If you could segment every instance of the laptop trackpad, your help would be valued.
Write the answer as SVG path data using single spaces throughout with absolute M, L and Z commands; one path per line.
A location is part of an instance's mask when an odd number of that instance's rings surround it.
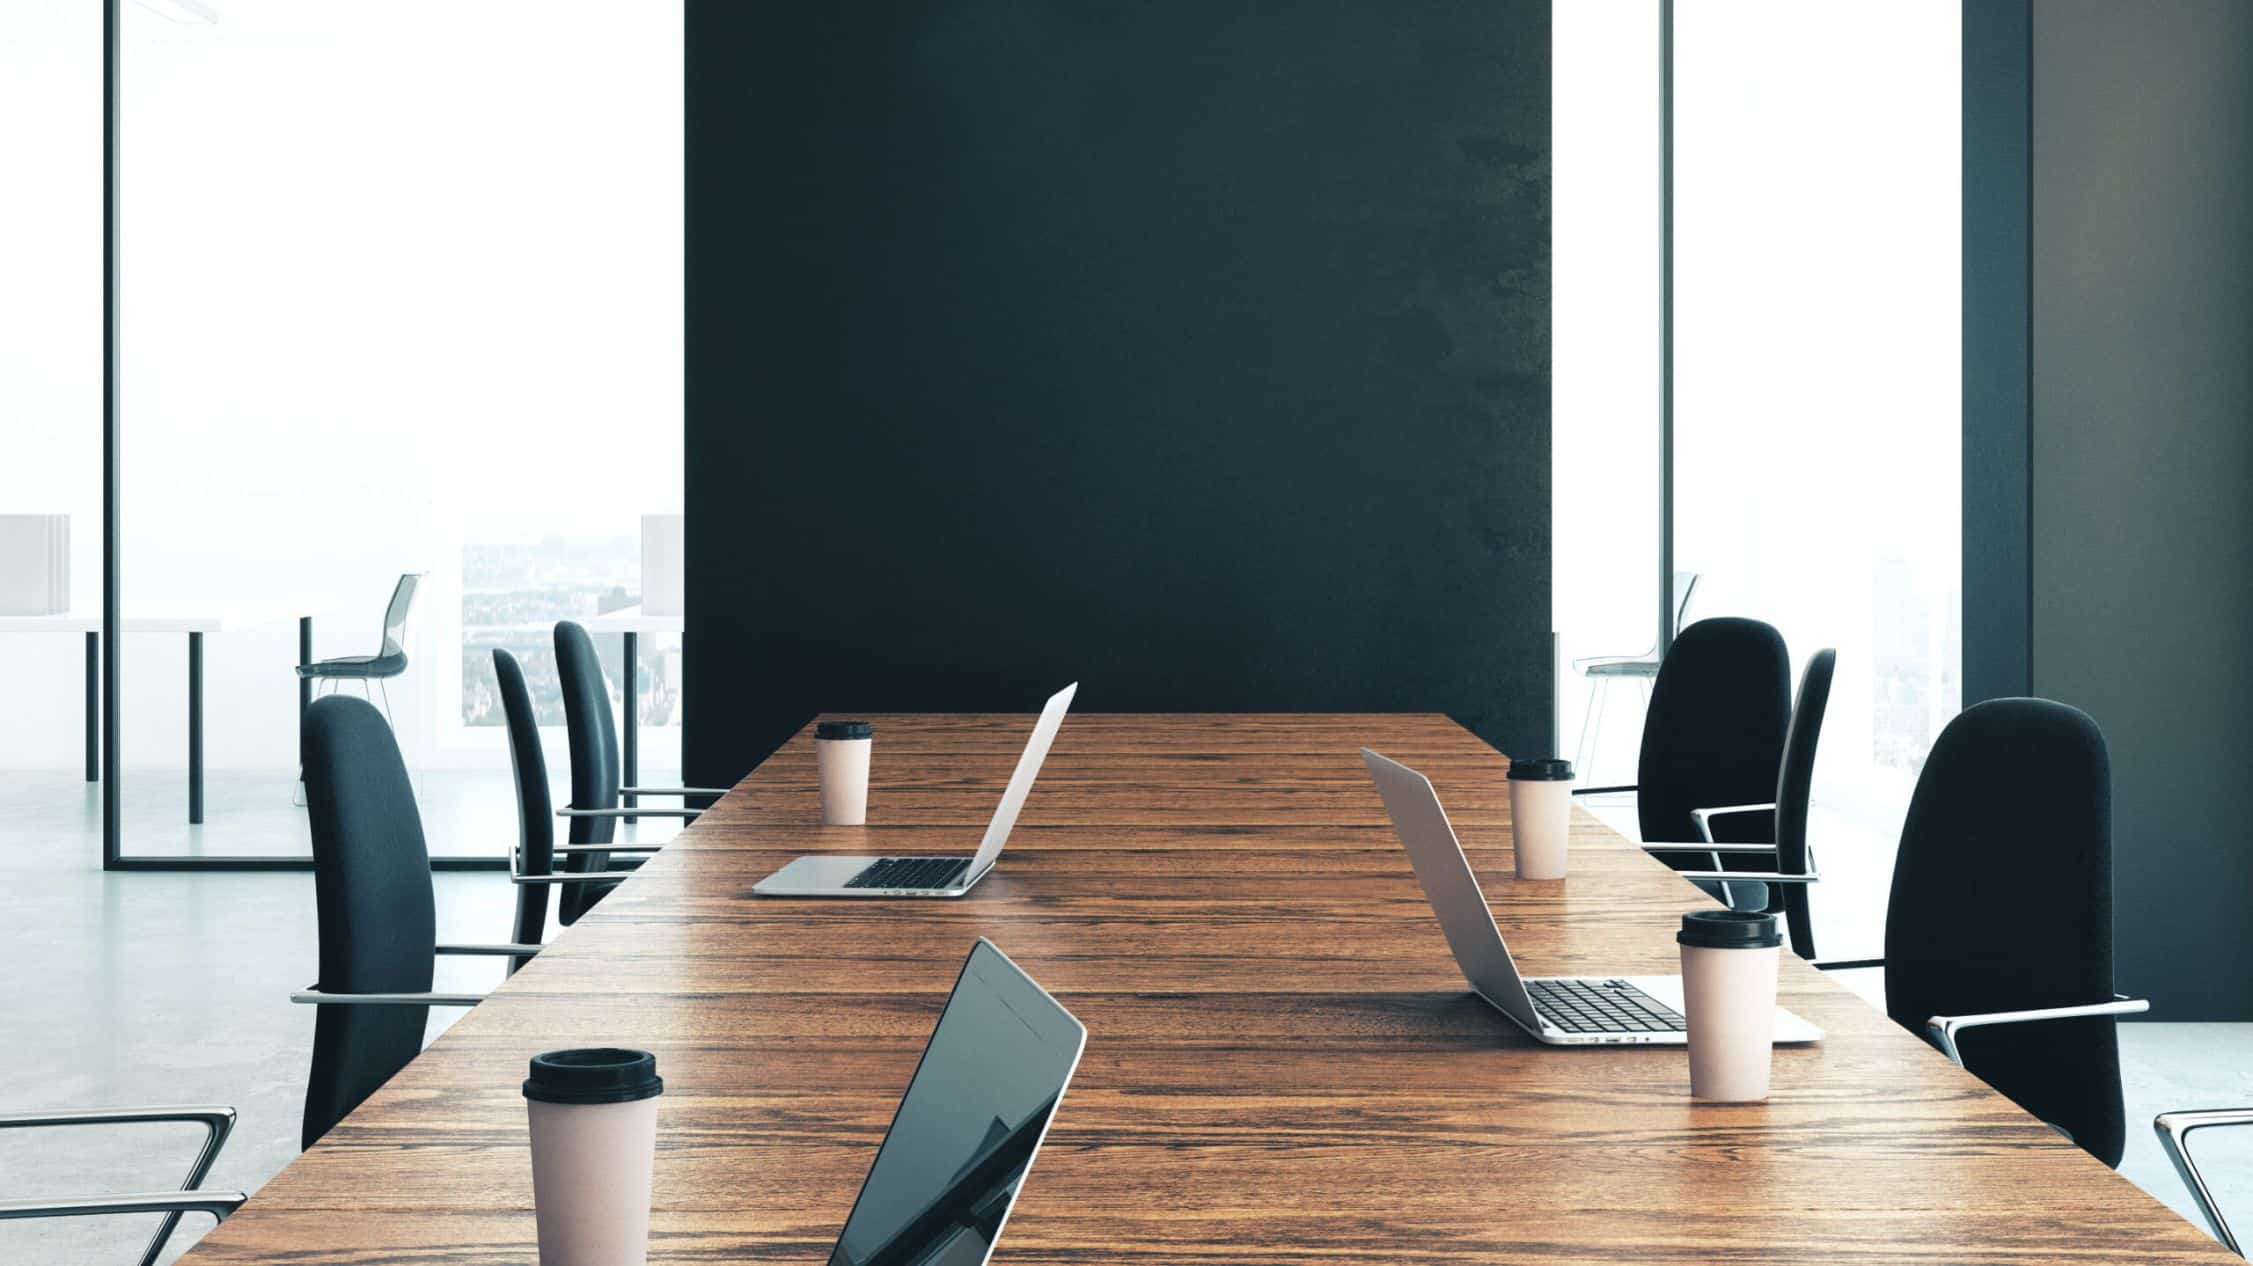
M 799 857 L 759 882 L 753 891 L 769 894 L 785 894 L 810 891 L 828 892 L 840 889 L 876 859 L 868 856 L 834 856 L 812 855 Z

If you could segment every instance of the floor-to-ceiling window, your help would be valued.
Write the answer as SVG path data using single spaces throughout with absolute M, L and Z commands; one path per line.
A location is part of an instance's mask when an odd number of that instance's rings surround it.
M 1742 614 L 1775 624 L 1790 645 L 1796 673 L 1817 648 L 1836 647 L 1839 660 L 1816 772 L 1811 828 L 1826 878 L 1813 899 L 1827 954 L 1876 950 L 1900 817 L 1931 739 L 1960 706 L 1960 7 L 1951 0 L 1814 5 L 1795 0 L 1679 0 L 1672 6 L 1673 566 L 1698 578 L 1687 619 Z M 1603 15 L 1558 15 L 1558 619 L 1569 657 L 1646 647 L 1656 622 L 1655 544 L 1629 541 L 1601 583 L 1566 572 L 1568 514 L 1592 519 L 1590 503 L 1617 506 L 1640 527 L 1658 485 L 1635 465 L 1656 460 L 1658 391 L 1639 388 L 1657 347 L 1656 320 L 1642 317 L 1640 296 L 1659 294 L 1659 272 L 1598 271 L 1604 259 L 1646 259 L 1657 236 L 1654 202 L 1592 226 L 1617 238 L 1615 257 L 1593 242 L 1577 248 L 1599 262 L 1575 269 L 1576 234 L 1594 230 L 1566 222 L 1571 175 L 1621 165 L 1618 193 L 1633 194 L 1632 173 L 1658 168 L 1659 109 L 1620 123 L 1571 106 L 1578 93 L 1627 74 L 1657 84 L 1656 4 Z M 1641 695 L 1613 688 L 1592 753 L 1596 777 L 1630 782 Z M 1579 738 L 1583 682 L 1566 670 L 1564 742 Z M 1595 647 L 1575 626 L 1618 607 L 1615 646 Z M 1619 395 L 1611 409 L 1580 404 Z
M 1587 777 L 1631 783 L 1646 676 L 1577 673 L 1573 665 L 1590 659 L 1651 656 L 1657 647 L 1660 513 L 1660 106 L 1659 0 L 1631 0 L 1623 4 L 1557 5 L 1554 12 L 1553 391 L 1553 619 L 1558 639 L 1561 754 L 1581 760 Z
M 546 723 L 560 724 L 548 632 L 556 618 L 614 616 L 655 591 L 677 603 L 681 490 L 681 17 L 678 3 L 637 6 L 633 22 L 590 0 L 392 0 L 380 5 L 303 4 L 288 0 L 125 0 L 120 15 L 122 426 L 122 849 L 142 858 L 305 854 L 302 810 L 294 805 L 299 619 L 311 617 L 315 657 L 374 654 L 398 577 L 422 573 L 405 636 L 408 670 L 369 692 L 390 716 L 423 800 L 434 852 L 498 857 L 515 833 L 506 754 L 491 706 L 491 649 L 507 646 L 524 659 Z M 0 514 L 70 514 L 72 611 L 97 612 L 100 601 L 102 4 L 21 0 L 0 43 L 0 86 L 11 106 L 6 151 L 34 176 L 3 209 L 15 279 L 0 300 L 10 330 L 0 409 L 27 424 L 33 460 L 0 473 Z M 10 705 L 0 723 L 0 777 L 27 796 L 81 796 L 82 646 L 76 633 L 8 637 Z M 640 744 L 645 781 L 672 781 L 678 762 L 679 638 L 661 619 L 639 625 Z M 623 631 L 596 626 L 615 695 L 624 686 Z M 202 725 L 192 727 L 189 631 L 200 630 Z M 202 823 L 191 823 L 189 767 L 201 728 Z

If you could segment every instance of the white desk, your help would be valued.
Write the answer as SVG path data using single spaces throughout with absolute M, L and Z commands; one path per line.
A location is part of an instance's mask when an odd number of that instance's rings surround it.
M 621 746 L 622 781 L 625 786 L 638 786 L 638 639 L 643 633 L 679 633 L 685 631 L 685 615 L 646 614 L 639 605 L 589 618 L 580 622 L 591 634 L 618 633 L 623 643 L 622 692 L 623 710 Z M 621 807 L 633 808 L 639 797 L 625 793 L 621 798 Z M 637 820 L 629 815 L 622 820 L 630 823 Z
M 188 645 L 189 823 L 202 824 L 204 816 L 203 683 L 203 635 L 223 631 L 224 620 L 214 616 L 177 616 L 143 617 L 127 616 L 122 622 L 122 633 L 186 634 Z M 0 633 L 80 633 L 85 638 L 85 703 L 84 732 L 86 781 L 98 781 L 100 774 L 100 616 L 92 614 L 64 613 L 40 616 L 0 616 Z

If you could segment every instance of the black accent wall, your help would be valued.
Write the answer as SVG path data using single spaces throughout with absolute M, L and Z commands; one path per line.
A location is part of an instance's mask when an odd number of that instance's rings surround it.
M 2086 709 L 2106 732 L 2113 767 L 2117 977 L 2122 990 L 2151 997 L 2157 1020 L 2253 1019 L 2253 923 L 2244 913 L 2253 885 L 2253 783 L 2242 771 L 2253 734 L 2253 364 L 2253 86 L 2242 57 L 2253 44 L 2253 7 L 2236 0 L 2153 0 L 2128 7 L 2100 0 L 1966 0 L 1966 532 L 2014 480 L 2026 489 L 2025 549 L 2017 573 L 1976 578 L 1966 542 L 1966 695 L 1972 696 L 1974 628 L 2020 606 L 2030 690 Z M 2022 310 L 1976 306 L 1975 226 L 2015 216 L 2025 282 Z M 2000 82 L 1973 77 L 1973 23 L 2008 7 L 2019 14 L 2018 64 L 1996 67 Z M 1973 375 L 1999 369 L 1973 353 L 2022 345 L 2023 403 L 2014 413 L 2002 393 L 1974 410 Z M 1982 435 L 1995 453 L 2022 448 L 2024 468 L 1990 465 L 1979 482 L 1970 454 Z M 1969 178 L 1981 161 L 2024 172 L 2021 189 Z
M 739 776 L 819 710 L 1029 710 L 1069 679 L 1092 710 L 1445 710 L 1506 751 L 1535 752 L 1550 741 L 1550 44 L 1548 0 L 1125 0 L 920 0 L 898 4 L 689 0 L 687 40 L 687 776 L 702 785 Z

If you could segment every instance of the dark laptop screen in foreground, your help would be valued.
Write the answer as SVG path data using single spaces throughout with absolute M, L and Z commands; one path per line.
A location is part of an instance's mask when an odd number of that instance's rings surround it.
M 831 1266 L 979 1266 L 989 1254 L 1079 1057 L 1085 1029 L 992 945 L 981 939 L 971 951 L 830 1258 Z

